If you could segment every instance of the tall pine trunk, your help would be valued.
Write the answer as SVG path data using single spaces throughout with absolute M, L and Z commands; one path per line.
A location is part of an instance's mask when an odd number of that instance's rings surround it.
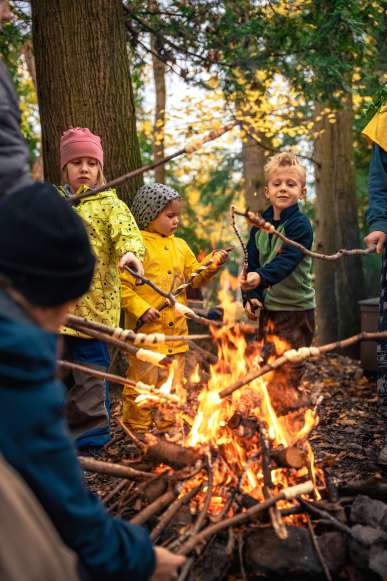
M 61 175 L 59 164 L 59 142 L 62 132 L 70 127 L 86 127 L 101 136 L 105 155 L 105 172 L 107 179 L 126 173 L 142 165 L 136 132 L 134 104 L 131 83 L 122 5 L 116 0 L 32 0 L 33 39 L 42 130 L 42 146 L 45 179 L 54 183 L 60 183 Z M 122 184 L 119 190 L 120 198 L 129 203 L 142 181 L 142 176 Z
M 352 248 L 359 247 L 359 231 L 358 227 L 354 161 L 353 156 L 352 105 L 349 95 L 344 109 L 336 112 L 334 125 L 325 118 L 322 122 L 324 132 L 315 142 L 315 156 L 321 167 L 316 173 L 316 221 L 317 225 L 316 238 L 318 252 L 331 253 L 340 248 Z M 358 301 L 365 296 L 365 284 L 360 257 L 353 257 L 344 257 L 334 262 L 315 261 L 317 308 L 318 342 L 323 343 L 356 333 L 359 329 L 359 312 Z
M 164 149 L 165 116 L 166 104 L 166 93 L 165 70 L 165 64 L 155 55 L 158 53 L 157 38 L 152 35 L 151 40 L 151 46 L 153 50 L 152 55 L 152 63 L 155 91 L 155 117 L 153 135 L 153 156 L 155 161 L 165 158 Z M 159 183 L 165 183 L 165 163 L 154 169 L 155 177 L 155 181 Z

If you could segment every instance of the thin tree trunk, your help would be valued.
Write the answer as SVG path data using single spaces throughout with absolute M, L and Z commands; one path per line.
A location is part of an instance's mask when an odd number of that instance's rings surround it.
M 314 157 L 321 167 L 315 166 L 316 196 L 316 220 L 315 245 L 318 252 L 329 254 L 337 250 L 336 237 L 336 226 L 333 212 L 334 204 L 334 184 L 330 166 L 332 155 L 331 149 L 332 145 L 330 133 L 331 127 L 325 117 L 318 127 L 325 132 L 316 140 Z M 336 281 L 336 264 L 324 261 L 315 260 L 314 264 L 315 282 L 317 306 L 316 318 L 317 328 L 317 344 L 325 344 L 337 339 L 337 311 L 335 287 Z M 316 116 L 320 115 L 322 107 L 317 107 Z
M 70 127 L 86 127 L 101 136 L 105 155 L 105 172 L 107 179 L 123 174 L 142 165 L 136 132 L 134 106 L 122 6 L 118 0 L 36 0 L 32 0 L 33 39 L 42 130 L 42 146 L 45 179 L 58 184 L 61 179 L 59 163 L 59 142 L 62 132 Z M 128 203 L 142 182 L 142 176 L 124 183 L 119 192 L 121 198 Z
M 157 38 L 153 35 L 151 36 L 152 58 L 153 73 L 155 88 L 155 117 L 153 135 L 153 155 L 155 162 L 165 157 L 164 149 L 165 135 L 165 122 L 166 98 L 165 64 L 152 53 L 158 53 Z M 165 163 L 155 169 L 155 181 L 159 183 L 165 183 Z M 157 3 L 152 1 L 152 5 L 157 7 Z
M 267 201 L 264 195 L 264 166 L 265 162 L 264 151 L 251 137 L 247 136 L 243 138 L 242 145 L 243 177 L 245 203 L 247 208 L 253 211 L 257 211 L 262 212 L 267 204 Z
M 326 253 L 333 252 L 339 248 L 350 248 L 359 247 L 359 235 L 357 219 L 357 206 L 355 192 L 355 177 L 353 156 L 352 115 L 351 101 L 349 96 L 347 106 L 335 114 L 336 123 L 330 124 L 325 116 L 321 123 L 324 132 L 315 142 L 315 157 L 322 167 L 316 170 L 316 245 L 318 251 Z M 324 261 L 315 261 L 317 308 L 317 343 L 325 343 L 357 332 L 359 328 L 359 314 L 358 301 L 364 297 L 364 279 L 360 257 L 352 257 L 331 264 Z M 321 111 L 319 107 L 317 114 Z

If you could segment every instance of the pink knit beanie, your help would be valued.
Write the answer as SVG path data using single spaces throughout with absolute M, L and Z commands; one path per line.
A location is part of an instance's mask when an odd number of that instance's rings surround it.
M 65 131 L 61 137 L 60 144 L 60 161 L 62 170 L 72 160 L 82 157 L 88 157 L 96 159 L 101 165 L 103 170 L 103 152 L 101 144 L 101 140 L 99 136 L 94 134 L 87 128 L 72 128 Z

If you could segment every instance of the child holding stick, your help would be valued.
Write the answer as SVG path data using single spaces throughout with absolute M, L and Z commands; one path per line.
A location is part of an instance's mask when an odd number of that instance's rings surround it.
M 249 319 L 257 320 L 256 310 L 260 301 L 264 303 L 260 319 L 260 329 L 263 339 L 269 334 L 276 335 L 285 340 L 294 348 L 310 345 L 314 336 L 315 324 L 314 312 L 315 308 L 315 293 L 311 280 L 312 260 L 295 247 L 285 244 L 277 237 L 254 226 L 251 230 L 248 245 L 248 272 L 246 278 L 241 278 L 241 287 L 247 294 L 249 300 L 245 306 Z M 290 239 L 296 241 L 310 250 L 313 242 L 313 231 L 308 218 L 300 210 L 298 202 L 304 198 L 306 193 L 306 171 L 295 155 L 288 153 L 280 153 L 272 157 L 265 166 L 265 195 L 271 204 L 262 217 Z M 303 370 L 302 366 L 293 366 L 288 380 L 297 386 L 302 376 Z
M 167 186 L 158 183 L 140 188 L 133 201 L 132 208 L 133 214 L 142 232 L 146 249 L 144 264 L 145 275 L 160 288 L 167 292 L 185 282 L 200 265 L 185 240 L 174 236 L 179 223 L 181 201 L 179 193 Z M 146 333 L 162 332 L 167 335 L 187 334 L 188 330 L 186 318 L 173 307 L 164 308 L 161 312 L 157 308 L 163 301 L 159 294 L 147 285 L 136 285 L 136 279 L 127 272 L 122 272 L 122 302 L 125 313 L 125 328 L 135 328 L 139 321 L 142 325 L 142 331 Z M 137 394 L 131 388 L 126 386 L 123 391 L 123 420 L 133 430 L 143 432 L 153 425 L 152 410 L 138 407 L 134 401 Z M 139 380 L 158 387 L 166 379 L 165 370 L 129 357 L 129 377 L 135 381 Z M 184 375 L 185 354 L 188 349 L 187 343 L 183 341 L 152 346 L 153 350 L 164 353 L 175 360 L 174 385 L 182 384 Z M 220 250 L 213 253 L 214 261 L 208 269 L 195 278 L 193 286 L 199 287 L 209 280 L 227 259 L 227 251 Z M 181 293 L 178 299 L 180 303 L 186 303 L 186 293 Z
M 103 172 L 104 161 L 100 137 L 95 135 L 86 128 L 75 128 L 64 131 L 60 144 L 61 167 L 64 186 L 59 189 L 66 198 L 90 190 L 90 195 L 82 199 L 75 207 L 87 229 L 93 249 L 97 259 L 97 264 L 91 288 L 77 302 L 71 313 L 92 321 L 115 326 L 119 325 L 120 307 L 120 284 L 118 268 L 127 265 L 143 273 L 141 261 L 144 255 L 144 248 L 141 235 L 130 211 L 124 202 L 119 200 L 114 190 L 107 190 L 93 195 L 93 188 L 99 187 L 105 183 Z M 70 428 L 79 448 L 90 446 L 102 446 L 109 441 L 109 394 L 106 382 L 82 372 L 74 371 L 65 379 L 69 388 L 67 414 Z M 80 333 L 66 327 L 62 329 L 64 340 L 65 359 L 107 371 L 109 364 L 109 353 L 105 343 L 95 339 L 87 338 Z

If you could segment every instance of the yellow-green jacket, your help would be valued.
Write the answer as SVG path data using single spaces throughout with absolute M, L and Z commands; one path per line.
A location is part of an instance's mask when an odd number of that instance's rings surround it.
M 141 234 L 133 217 L 127 205 L 117 197 L 115 190 L 108 190 L 95 194 L 90 191 L 90 195 L 82 199 L 73 208 L 81 217 L 87 229 L 93 250 L 97 259 L 97 263 L 91 287 L 87 293 L 79 299 L 71 312 L 75 315 L 97 322 L 115 326 L 119 324 L 121 298 L 120 293 L 120 282 L 118 268 L 118 263 L 121 257 L 127 252 L 133 252 L 141 261 L 144 256 L 145 250 Z M 81 336 L 81 334 L 65 326 L 61 331 L 65 334 Z M 82 186 L 76 193 L 80 193 L 87 190 L 87 186 Z M 66 195 L 66 188 L 58 188 L 61 194 Z
M 193 253 L 185 241 L 172 235 L 167 237 L 141 230 L 146 250 L 144 265 L 145 276 L 166 292 L 170 291 L 174 281 L 174 289 L 189 278 L 193 271 L 200 266 Z M 125 327 L 134 329 L 138 320 L 150 307 L 158 308 L 164 300 L 159 294 L 147 285 L 136 285 L 135 279 L 128 272 L 121 272 L 122 292 L 122 305 L 125 311 Z M 168 307 L 160 312 L 160 319 L 152 323 L 144 324 L 141 328 L 141 332 L 147 333 L 160 332 L 169 335 L 180 335 L 188 333 L 186 318 L 176 313 L 174 307 Z M 170 343 L 152 346 L 151 349 L 162 353 L 171 354 L 187 351 L 189 346 L 183 341 Z M 212 265 L 196 278 L 193 287 L 199 287 L 211 278 L 218 269 L 216 265 Z M 187 301 L 186 294 L 181 293 L 177 300 L 185 305 Z

